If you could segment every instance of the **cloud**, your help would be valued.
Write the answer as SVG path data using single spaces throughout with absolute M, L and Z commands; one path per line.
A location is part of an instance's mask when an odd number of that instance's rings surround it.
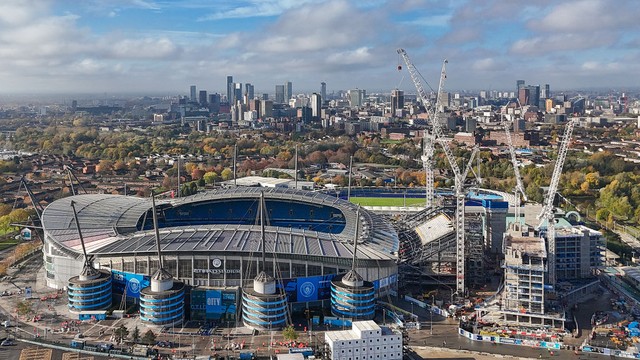
M 178 54 L 180 50 L 173 42 L 166 38 L 152 39 L 154 38 L 146 38 L 144 39 L 124 39 L 113 43 L 106 46 L 107 50 L 114 58 L 127 59 L 160 59 L 173 58 Z
M 505 61 L 498 60 L 494 58 L 482 58 L 484 59 L 479 59 L 473 62 L 472 69 L 478 71 L 491 71 L 489 72 L 497 71 L 501 71 L 505 69 L 506 65 Z
M 562 33 L 543 36 L 538 36 L 530 38 L 517 40 L 512 45 L 510 49 L 511 53 L 519 55 L 540 55 L 552 52 L 572 50 L 581 50 L 599 48 L 610 46 L 616 42 L 616 35 L 611 33 L 604 32 L 596 34 L 576 33 Z
M 261 17 L 276 16 L 281 14 L 286 11 L 300 7 L 310 3 L 318 2 L 318 0 L 280 0 L 274 1 L 253 0 L 249 1 L 235 1 L 231 2 L 232 6 L 230 9 L 224 9 L 202 17 L 198 19 L 200 21 L 230 19 L 238 19 L 242 18 Z M 238 3 L 244 3 L 243 5 L 237 6 Z
M 640 10 L 640 3 L 634 0 L 617 0 L 613 3 L 605 0 L 580 0 L 561 3 L 552 8 L 551 11 L 539 20 L 531 20 L 528 25 L 534 30 L 542 32 L 555 32 L 559 31 L 570 32 L 589 32 L 613 29 L 622 30 L 628 26 L 637 27 L 637 15 Z

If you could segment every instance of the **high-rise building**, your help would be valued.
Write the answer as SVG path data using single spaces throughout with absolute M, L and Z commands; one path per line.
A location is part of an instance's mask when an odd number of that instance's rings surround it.
M 220 94 L 216 93 L 212 94 L 209 94 L 208 99 L 208 103 L 209 109 L 212 113 L 216 114 L 219 113 L 220 109 L 220 104 L 221 100 L 220 98 Z
M 260 112 L 263 118 L 272 117 L 273 115 L 273 101 L 269 100 L 261 100 L 261 110 Z
M 543 88 L 541 89 L 540 98 L 542 99 L 546 99 L 551 98 L 550 87 L 550 85 L 549 84 L 545 84 Z
M 292 83 L 289 81 L 288 80 L 285 84 L 285 94 L 284 92 L 285 101 L 288 101 L 293 96 L 292 89 Z
M 315 120 L 319 119 L 321 113 L 322 99 L 319 93 L 313 93 L 311 96 L 311 105 L 310 103 L 312 115 L 311 113 L 311 117 Z
M 322 101 L 326 101 L 326 84 L 325 82 L 321 82 L 321 90 L 320 94 Z
M 205 90 L 200 90 L 198 95 L 198 101 L 201 106 L 206 106 L 207 104 L 207 91 Z
M 397 116 L 398 110 L 402 110 L 404 107 L 404 91 L 396 89 L 394 89 L 391 93 L 391 112 L 392 116 Z
M 233 81 L 233 76 L 227 76 L 227 101 L 229 104 L 233 104 L 233 92 L 234 88 Z
M 530 95 L 529 90 L 527 87 L 523 87 L 518 90 L 518 100 L 522 106 L 526 105 L 529 103 Z
M 234 104 L 238 102 L 238 101 L 242 102 L 243 97 L 242 90 L 242 83 L 234 83 L 233 100 Z
M 353 107 L 358 107 L 362 106 L 363 103 L 366 96 L 366 92 L 365 90 L 357 89 L 351 89 L 353 90 L 349 90 L 349 96 L 350 106 Z
M 516 94 L 519 94 L 520 89 L 525 86 L 525 80 L 517 80 L 516 83 Z
M 276 85 L 275 90 L 275 102 L 280 104 L 285 103 L 285 86 L 283 85 Z
M 269 96 L 268 93 L 263 93 L 262 96 L 262 100 L 269 100 Z
M 245 86 L 245 92 L 249 101 L 254 99 L 254 86 L 250 83 L 246 83 Z
M 196 102 L 197 100 L 196 87 L 195 85 L 191 85 L 190 88 L 190 101 L 192 102 Z

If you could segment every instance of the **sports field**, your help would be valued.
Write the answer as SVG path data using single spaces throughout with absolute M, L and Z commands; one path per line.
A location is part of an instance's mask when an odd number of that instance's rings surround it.
M 351 197 L 350 200 L 352 203 L 357 204 L 364 206 L 424 206 L 425 202 L 425 198 L 421 198 L 385 197 Z

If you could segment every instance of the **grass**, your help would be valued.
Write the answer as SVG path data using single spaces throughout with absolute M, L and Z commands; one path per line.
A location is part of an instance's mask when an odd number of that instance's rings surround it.
M 404 206 L 406 201 L 406 206 L 424 206 L 425 202 L 424 198 L 406 198 L 376 197 L 351 197 L 351 203 L 358 204 L 364 206 Z
M 9 239 L 5 240 L 0 242 L 0 251 L 1 251 L 16 245 L 20 242 L 19 240 Z

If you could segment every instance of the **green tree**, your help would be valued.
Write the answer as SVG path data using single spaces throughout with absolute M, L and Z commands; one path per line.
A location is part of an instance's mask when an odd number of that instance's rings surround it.
M 137 344 L 140 339 L 140 332 L 138 326 L 135 326 L 135 327 L 131 335 L 132 341 Z
M 156 335 L 152 330 L 148 330 L 143 336 L 142 338 L 142 342 L 149 345 L 154 345 L 156 341 Z
M 222 180 L 227 181 L 232 179 L 233 177 L 233 173 L 231 169 L 227 168 L 225 168 L 221 173 Z
M 203 177 L 204 180 L 206 184 L 213 184 L 219 178 L 218 174 L 214 171 L 209 171 L 211 172 L 206 172 Z
M 127 338 L 129 334 L 129 330 L 123 325 L 120 325 L 120 327 L 116 328 L 114 332 L 114 335 L 117 343 L 121 343 Z
M 294 328 L 290 325 L 284 329 L 282 333 L 285 340 L 290 341 L 294 341 L 298 339 L 298 334 Z

